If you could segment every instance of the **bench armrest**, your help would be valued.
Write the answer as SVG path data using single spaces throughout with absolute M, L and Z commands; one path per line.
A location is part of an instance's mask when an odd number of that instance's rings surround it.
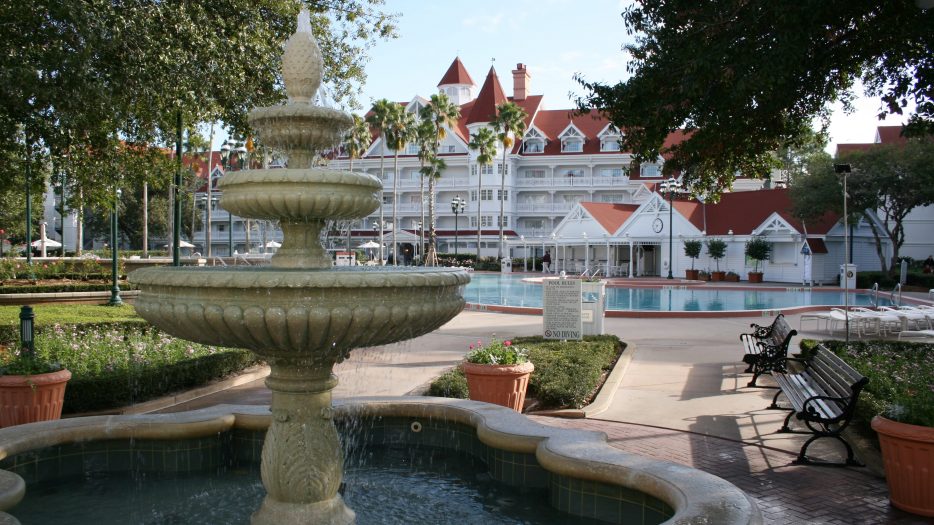
M 843 418 L 849 410 L 849 404 L 852 400 L 852 398 L 846 398 L 818 395 L 820 396 L 813 396 L 805 400 L 801 411 L 810 417 L 816 419 L 829 423 L 833 423 Z M 848 408 L 843 409 L 839 415 L 831 419 L 827 419 L 820 414 L 815 407 L 816 403 L 820 401 L 841 403 Z

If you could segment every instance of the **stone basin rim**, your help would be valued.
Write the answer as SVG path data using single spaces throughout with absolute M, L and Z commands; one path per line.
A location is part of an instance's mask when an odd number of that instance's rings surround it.
M 131 283 L 155 288 L 178 286 L 192 288 L 259 288 L 263 289 L 276 288 L 381 288 L 404 287 L 445 287 L 465 285 L 471 280 L 467 271 L 455 268 L 442 268 L 386 271 L 380 270 L 366 270 L 358 271 L 327 269 L 288 269 L 265 267 L 245 269 L 241 268 L 219 268 L 163 267 L 159 268 L 143 268 L 135 271 L 128 277 Z
M 360 186 L 376 189 L 381 189 L 382 185 L 378 178 L 372 174 L 319 168 L 277 168 L 273 169 L 258 169 L 229 172 L 219 183 L 217 187 L 230 189 L 235 186 L 242 185 L 272 183 L 283 183 L 308 185 L 326 183 L 345 185 Z

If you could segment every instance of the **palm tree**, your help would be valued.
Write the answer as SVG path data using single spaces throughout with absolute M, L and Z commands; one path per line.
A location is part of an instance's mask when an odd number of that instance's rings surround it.
M 505 179 L 507 168 L 506 160 L 508 151 L 512 148 L 515 137 L 521 137 L 525 130 L 525 120 L 527 113 L 519 106 L 513 102 L 505 102 L 497 106 L 497 115 L 491 123 L 492 127 L 498 130 L 497 137 L 503 148 L 501 174 L 501 185 L 499 197 L 500 205 L 498 259 L 502 259 L 505 245 L 504 230 Z
M 353 126 L 345 133 L 344 140 L 344 147 L 349 159 L 349 171 L 353 171 L 353 163 L 355 158 L 361 158 L 372 142 L 372 137 L 369 126 L 363 118 L 356 114 L 352 114 Z M 351 232 L 353 220 L 348 220 L 347 241 L 347 251 L 352 252 L 351 241 Z
M 476 161 L 478 165 L 478 188 L 476 197 L 477 207 L 477 260 L 475 264 L 479 263 L 481 250 L 480 246 L 481 238 L 481 208 L 482 172 L 483 166 L 492 164 L 494 158 L 496 137 L 490 129 L 485 127 L 480 129 L 473 136 L 468 146 L 471 150 L 476 150 L 478 154 Z
M 399 151 L 405 148 L 407 144 L 413 140 L 416 128 L 414 115 L 410 112 L 404 110 L 402 106 L 396 104 L 394 109 L 390 112 L 386 137 L 387 144 L 394 152 L 393 199 L 392 217 L 393 247 L 393 255 L 394 265 L 398 266 L 398 214 L 397 210 L 398 202 L 398 183 L 399 179 L 398 164 Z
M 440 93 L 431 96 L 428 104 L 422 110 L 422 118 L 429 122 L 432 130 L 432 157 L 427 164 L 433 169 L 428 173 L 429 193 L 429 240 L 426 258 L 432 266 L 437 264 L 435 216 L 435 205 L 436 201 L 435 188 L 435 182 L 441 175 L 446 166 L 443 160 L 439 156 L 440 143 L 446 136 L 448 128 L 455 126 L 460 116 L 460 108 L 450 100 L 446 94 Z
M 394 107 L 398 107 L 397 104 L 387 99 L 380 99 L 375 102 L 370 114 L 366 119 L 367 123 L 378 130 L 380 138 L 380 167 L 379 178 L 383 180 L 384 170 L 386 135 L 389 123 L 389 117 L 392 112 Z M 383 240 L 384 217 L 383 194 L 381 190 L 380 199 L 380 211 L 378 228 L 379 234 L 379 243 L 380 265 L 384 264 L 383 251 L 384 238 Z
M 425 199 L 425 181 L 434 175 L 434 162 L 437 158 L 433 149 L 434 143 L 434 127 L 431 121 L 421 118 L 418 122 L 416 133 L 415 141 L 419 149 L 418 156 L 420 164 L 419 172 L 422 176 L 420 179 L 420 209 L 421 231 L 420 244 L 424 248 L 425 242 L 424 235 L 425 227 L 428 223 L 425 222 L 425 211 L 424 207 Z M 436 256 L 426 250 L 423 264 L 434 266 L 436 262 Z M 424 109 L 421 116 L 424 117 Z

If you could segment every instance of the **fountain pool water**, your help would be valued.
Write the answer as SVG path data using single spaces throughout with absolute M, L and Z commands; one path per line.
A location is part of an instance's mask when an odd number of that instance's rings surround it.
M 539 492 L 549 505 L 572 515 L 597 518 L 608 523 L 658 523 L 669 517 L 679 522 L 758 523 L 761 519 L 755 505 L 731 483 L 695 470 L 628 454 L 608 447 L 602 434 L 559 430 L 539 425 L 509 410 L 477 402 L 414 398 L 363 399 L 335 408 L 330 395 L 337 382 L 331 369 L 355 348 L 398 342 L 436 329 L 463 309 L 468 274 L 460 269 L 430 268 L 354 271 L 334 270 L 318 239 L 325 220 L 366 217 L 380 205 L 381 182 L 372 175 L 311 167 L 315 154 L 335 145 L 352 120 L 345 113 L 309 105 L 321 80 L 321 56 L 311 34 L 307 11 L 301 12 L 297 32 L 287 41 L 282 70 L 289 102 L 281 106 L 253 109 L 248 118 L 264 144 L 288 154 L 288 169 L 246 170 L 224 175 L 221 207 L 243 217 L 280 221 L 285 240 L 267 268 L 143 268 L 129 277 L 141 290 L 135 305 L 141 316 L 168 333 L 197 342 L 250 349 L 270 364 L 271 407 L 220 407 L 179 414 L 79 418 L 0 429 L 0 511 L 14 508 L 30 484 L 30 494 L 79 484 L 95 493 L 130 484 L 134 492 L 117 491 L 92 500 L 38 500 L 25 504 L 40 512 L 54 508 L 67 516 L 72 507 L 101 512 L 82 521 L 102 522 L 105 514 L 124 522 L 129 510 L 119 504 L 169 491 L 172 502 L 190 502 L 219 485 L 222 498 L 202 505 L 210 516 L 233 505 L 237 520 L 257 525 L 350 524 L 356 518 L 340 493 L 345 455 L 367 459 L 376 448 L 402 446 L 425 464 L 432 464 L 435 449 L 473 458 L 485 467 L 466 477 L 488 476 L 493 482 Z M 419 522 L 435 486 L 428 484 L 393 510 L 403 516 L 398 522 Z M 187 505 L 151 518 L 143 507 L 142 523 L 202 523 L 210 520 Z M 258 464 L 262 487 L 242 476 L 243 485 L 228 487 L 229 478 L 200 477 L 221 468 L 232 474 L 254 470 Z M 469 519 L 455 514 L 444 516 L 449 523 L 485 521 L 468 508 Z M 159 485 L 140 483 L 140 479 L 163 478 L 167 473 L 182 474 Z M 14 517 L 0 512 L 0 523 L 17 523 Z M 386 515 L 378 493 L 375 514 Z M 348 496 L 370 491 L 348 486 Z M 117 476 L 111 483 L 97 483 L 97 477 Z M 349 429 L 342 439 L 334 421 Z M 393 477 L 389 489 L 404 485 Z

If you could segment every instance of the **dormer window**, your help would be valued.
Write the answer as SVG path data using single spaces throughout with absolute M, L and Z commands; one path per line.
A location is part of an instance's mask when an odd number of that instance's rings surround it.
M 621 150 L 620 146 L 620 142 L 622 135 L 618 129 L 610 123 L 597 135 L 600 141 L 600 152 L 617 152 Z
M 543 153 L 545 143 L 544 136 L 532 127 L 526 134 L 523 140 L 523 153 Z
M 572 126 L 567 129 L 560 137 L 561 138 L 562 152 L 582 152 L 583 148 L 584 140 L 582 133 Z

